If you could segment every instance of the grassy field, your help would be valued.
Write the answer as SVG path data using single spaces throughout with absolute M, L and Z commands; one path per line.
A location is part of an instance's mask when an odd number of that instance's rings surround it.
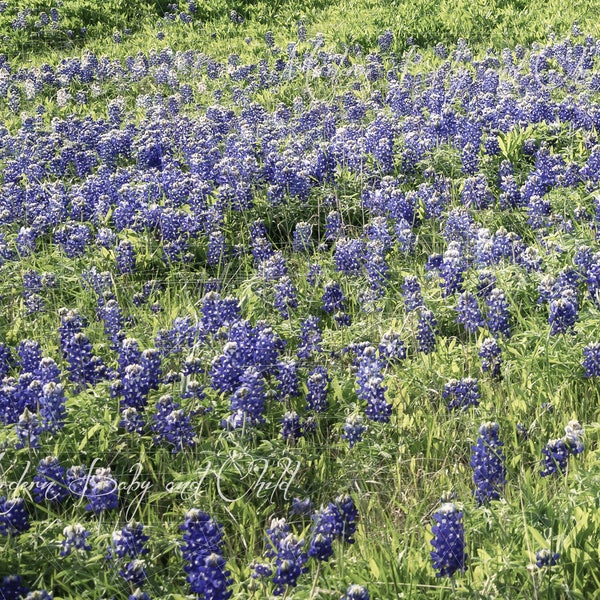
M 371 599 L 471 598 L 600 599 L 600 452 L 598 448 L 600 384 L 600 195 L 600 71 L 599 4 L 591 1 L 390 2 L 164 2 L 0 1 L 0 542 L 0 599 L 202 598 Z

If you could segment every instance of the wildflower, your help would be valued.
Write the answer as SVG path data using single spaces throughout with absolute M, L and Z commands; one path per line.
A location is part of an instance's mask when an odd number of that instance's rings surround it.
M 305 564 L 309 556 L 304 549 L 304 542 L 291 533 L 289 533 L 278 541 L 276 549 L 275 570 L 272 581 L 276 584 L 273 594 L 280 595 L 284 594 L 288 586 L 295 587 L 298 579 L 306 570 Z
M 188 574 L 187 579 L 192 592 L 207 600 L 226 600 L 230 597 L 232 592 L 227 588 L 233 583 L 229 577 L 230 573 L 226 568 L 226 562 L 222 555 L 222 527 L 218 524 L 207 514 L 198 509 L 192 508 L 186 514 L 182 527 L 184 543 L 182 547 L 183 558 L 186 563 L 184 569 Z
M 585 377 L 595 377 L 600 376 L 600 343 L 594 342 L 584 347 L 583 352 L 584 359 L 581 365 L 585 368 Z
M 360 399 L 367 402 L 367 406 L 365 412 L 368 418 L 377 422 L 388 422 L 390 418 L 392 410 L 392 405 L 386 402 L 385 394 L 387 387 L 383 385 L 384 378 L 383 373 L 384 363 L 376 356 L 376 352 L 373 346 L 369 345 L 358 354 L 355 364 L 357 367 L 356 378 L 358 387 L 357 394 Z
M 390 363 L 405 359 L 406 357 L 406 348 L 398 333 L 391 331 L 383 334 L 378 348 L 380 356 L 386 358 Z
M 35 485 L 34 490 L 34 499 L 38 504 L 44 500 L 51 502 L 60 502 L 66 498 L 69 493 L 65 478 L 65 470 L 59 463 L 58 459 L 53 456 L 48 456 L 40 461 L 37 471 L 37 475 L 34 478 Z
M 479 437 L 476 445 L 472 447 L 471 465 L 474 469 L 473 480 L 476 486 L 475 496 L 478 503 L 483 504 L 489 500 L 496 500 L 500 498 L 500 493 L 506 482 L 506 469 L 504 463 L 504 456 L 501 449 L 503 443 L 498 440 L 499 425 L 494 422 L 486 422 L 479 429 Z
M 149 538 L 143 531 L 143 527 L 142 523 L 131 520 L 120 530 L 112 533 L 111 546 L 108 551 L 106 559 L 110 560 L 115 556 L 119 558 L 129 557 L 130 559 L 134 559 L 143 554 L 147 554 L 148 550 L 145 545 Z
M 542 452 L 544 456 L 544 468 L 540 473 L 541 476 L 548 476 L 557 473 L 563 474 L 566 470 L 568 462 L 569 451 L 567 445 L 563 439 L 549 440 Z
M 11 535 L 17 535 L 27 530 L 30 526 L 28 520 L 29 516 L 25 508 L 24 501 L 21 497 L 10 500 L 3 496 L 0 499 L 0 535 L 4 536 Z
M 309 375 L 307 382 L 308 393 L 306 399 L 306 404 L 307 410 L 318 412 L 324 412 L 327 408 L 327 387 L 329 383 L 329 377 L 327 371 L 324 367 L 318 366 Z
M 456 306 L 457 318 L 457 322 L 463 324 L 466 330 L 469 334 L 476 333 L 478 328 L 484 324 L 483 316 L 479 308 L 477 300 L 475 296 L 469 292 L 463 292 L 458 297 Z
M 494 338 L 486 338 L 482 343 L 480 347 L 479 353 L 482 363 L 482 370 L 485 372 L 489 372 L 491 376 L 497 379 L 501 379 L 501 371 L 500 371 L 502 362 L 501 355 L 501 349 L 497 342 Z
M 93 548 L 88 544 L 87 539 L 91 533 L 82 525 L 76 522 L 76 524 L 65 527 L 63 531 L 63 535 L 65 538 L 62 543 L 62 548 L 60 555 L 64 557 L 70 554 L 73 548 L 84 551 L 89 551 Z
M 510 318 L 509 307 L 504 292 L 498 288 L 494 288 L 489 294 L 486 301 L 488 309 L 487 316 L 487 326 L 492 334 L 502 335 L 506 337 L 510 337 Z
M 147 577 L 145 569 L 146 567 L 146 562 L 141 559 L 134 559 L 126 564 L 123 569 L 119 570 L 119 575 L 127 581 L 132 583 L 134 585 L 141 585 L 145 581 Z
M 322 338 L 321 332 L 318 325 L 319 323 L 319 318 L 311 315 L 301 323 L 300 341 L 297 353 L 298 358 L 303 359 L 308 359 L 313 353 L 321 352 L 321 347 L 320 345 Z
M 556 565 L 560 557 L 560 553 L 552 553 L 550 549 L 544 547 L 543 549 L 536 551 L 536 566 L 539 568 L 548 567 Z
M 368 590 L 363 586 L 355 584 L 351 584 L 347 589 L 346 594 L 339 599 L 342 600 L 369 600 L 370 598 Z
M 302 425 L 300 416 L 294 411 L 288 411 L 283 416 L 281 420 L 282 427 L 281 430 L 283 440 L 289 440 L 293 442 L 302 437 Z
M 465 409 L 470 406 L 478 406 L 480 396 L 478 382 L 476 378 L 465 378 L 460 380 L 452 379 L 445 384 L 442 396 L 447 401 L 449 409 Z
M 362 418 L 358 415 L 352 415 L 347 418 L 344 424 L 342 438 L 348 441 L 349 447 L 352 448 L 358 442 L 362 441 L 362 435 L 367 428 L 362 422 Z
M 98 468 L 93 476 L 91 476 L 85 491 L 86 498 L 90 501 L 84 509 L 98 513 L 103 511 L 117 508 L 118 504 L 118 482 L 112 477 L 110 468 Z
M 3 600 L 18 600 L 27 595 L 29 589 L 22 585 L 21 578 L 19 575 L 8 575 L 3 577 L 0 587 L 0 591 L 3 595 Z
M 437 320 L 433 312 L 425 308 L 421 308 L 420 315 L 417 327 L 417 339 L 419 350 L 425 354 L 430 354 L 435 349 L 437 328 Z
M 566 333 L 573 329 L 578 317 L 577 312 L 577 300 L 575 295 L 571 289 L 564 289 L 559 298 L 557 298 L 551 301 L 549 307 L 549 316 L 548 321 L 551 326 L 550 334 L 555 335 L 559 333 Z
M 459 511 L 453 503 L 444 503 L 433 516 L 436 523 L 432 528 L 433 538 L 430 544 L 435 548 L 431 553 L 431 558 L 437 577 L 452 577 L 457 570 L 463 572 L 467 569 L 466 564 L 465 542 L 464 537 L 464 526 L 462 522 L 463 513 Z

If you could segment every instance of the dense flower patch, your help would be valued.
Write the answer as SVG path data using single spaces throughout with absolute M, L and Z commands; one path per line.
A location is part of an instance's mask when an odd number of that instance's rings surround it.
M 195 49 L 140 52 L 121 61 L 87 51 L 52 64 L 19 67 L 0 55 L 0 101 L 21 117 L 0 124 L 0 423 L 0 546 L 1 597 L 160 598 L 190 593 L 204 599 L 273 595 L 317 598 L 321 572 L 343 598 L 390 598 L 404 582 L 389 570 L 389 538 L 399 565 L 407 553 L 422 586 L 464 577 L 479 594 L 511 594 L 511 585 L 561 585 L 544 573 L 564 567 L 564 578 L 583 595 L 595 584 L 571 565 L 592 558 L 589 540 L 600 525 L 585 515 L 598 500 L 591 488 L 577 514 L 563 483 L 584 495 L 583 480 L 599 463 L 583 432 L 598 420 L 600 224 L 600 41 L 575 31 L 570 39 L 474 57 L 464 40 L 451 50 L 439 45 L 426 66 L 418 52 L 393 53 L 393 31 L 384 32 L 373 52 L 327 50 L 322 37 L 300 38 L 281 49 L 267 36 L 262 59 L 248 65 L 233 53 L 224 63 Z M 563 512 L 528 514 L 525 504 L 562 494 Z M 492 591 L 482 583 L 501 562 L 502 544 L 510 546 L 511 562 Z M 320 97 L 308 87 L 284 103 L 286 89 L 308 79 L 332 88 Z M 37 26 L 25 10 L 15 17 L 15 29 Z M 60 17 L 39 13 L 39 28 L 52 27 Z M 569 560 L 547 549 L 564 541 Z M 526 552 L 539 568 L 530 583 Z M 376 546 L 379 527 L 389 537 Z M 184 24 L 195 7 L 177 16 Z

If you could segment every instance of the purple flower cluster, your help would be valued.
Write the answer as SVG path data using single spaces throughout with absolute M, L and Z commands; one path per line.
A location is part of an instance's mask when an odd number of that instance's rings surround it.
M 471 378 L 464 378 L 460 380 L 454 379 L 449 380 L 444 386 L 442 397 L 447 403 L 448 409 L 459 409 L 464 410 L 471 406 L 479 406 L 480 393 L 477 379 Z
M 187 580 L 193 593 L 206 600 L 226 600 L 231 597 L 232 591 L 228 588 L 231 584 L 230 573 L 226 568 L 226 561 L 223 555 L 222 527 L 215 522 L 209 515 L 193 507 L 186 513 L 184 522 L 181 526 L 183 537 L 182 554 L 186 564 L 184 568 L 188 575 Z
M 474 470 L 473 478 L 476 488 L 474 493 L 478 503 L 483 504 L 490 500 L 498 500 L 506 482 L 506 472 L 504 455 L 501 449 L 503 443 L 498 439 L 499 425 L 494 422 L 488 422 L 481 425 L 476 445 L 472 446 L 472 451 L 470 463 Z
M 435 524 L 432 528 L 433 538 L 430 542 L 434 549 L 431 553 L 432 564 L 437 577 L 451 577 L 458 571 L 463 572 L 467 570 L 464 533 L 464 526 L 462 522 L 463 513 L 452 503 L 444 503 L 433 516 Z

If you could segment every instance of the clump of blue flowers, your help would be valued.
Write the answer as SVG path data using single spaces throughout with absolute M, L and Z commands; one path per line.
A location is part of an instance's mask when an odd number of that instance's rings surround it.
M 227 600 L 233 592 L 228 588 L 231 584 L 230 573 L 226 568 L 226 561 L 222 554 L 223 539 L 221 526 L 214 521 L 208 514 L 194 507 L 186 513 L 184 522 L 181 526 L 184 543 L 182 547 L 183 558 L 186 564 L 184 569 L 188 575 L 187 580 L 193 593 L 206 600 Z
M 503 488 L 506 483 L 506 476 L 505 459 L 501 448 L 503 444 L 498 438 L 499 426 L 496 422 L 486 422 L 479 429 L 479 435 L 476 445 L 472 446 L 472 451 L 470 463 L 474 470 L 473 479 L 476 486 L 474 494 L 478 503 L 483 504 L 491 500 L 499 499 Z
M 431 553 L 432 563 L 438 577 L 451 577 L 458 571 L 463 572 L 467 570 L 464 533 L 464 526 L 462 521 L 463 513 L 452 503 L 444 503 L 433 516 L 435 524 L 432 528 L 434 538 L 430 541 L 434 549 Z

